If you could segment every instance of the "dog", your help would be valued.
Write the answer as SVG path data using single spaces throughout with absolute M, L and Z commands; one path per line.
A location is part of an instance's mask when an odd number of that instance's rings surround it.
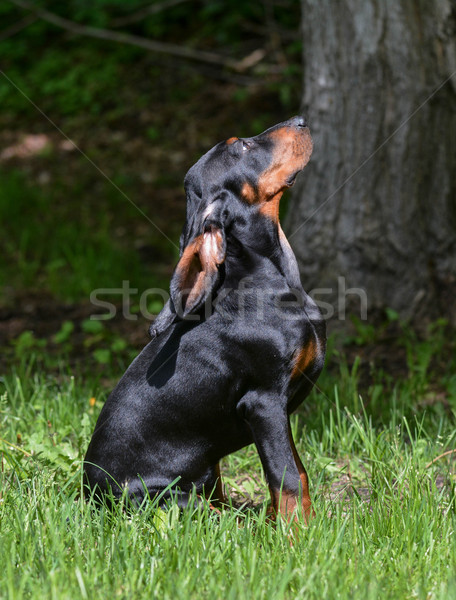
M 326 341 L 325 325 L 318 307 L 302 288 L 296 259 L 279 223 L 279 201 L 309 160 L 313 144 L 305 119 L 297 116 L 250 138 L 232 137 L 218 144 L 191 166 L 184 181 L 187 203 L 186 220 L 180 240 L 180 258 L 170 281 L 170 299 L 151 327 L 152 340 L 135 359 L 105 403 L 99 417 L 83 464 L 88 492 L 104 498 L 108 490 L 117 499 L 126 487 L 128 497 L 140 504 L 147 496 L 165 501 L 174 495 L 179 505 L 184 506 L 195 496 L 225 503 L 218 461 L 223 457 L 253 443 L 257 447 L 270 491 L 273 512 L 289 519 L 313 514 L 306 471 L 299 457 L 291 433 L 289 417 L 312 388 L 323 367 Z

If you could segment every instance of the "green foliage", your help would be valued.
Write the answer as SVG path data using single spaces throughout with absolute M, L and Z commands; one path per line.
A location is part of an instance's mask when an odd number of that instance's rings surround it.
M 103 323 L 99 320 L 85 319 L 82 323 L 81 325 L 82 329 L 85 333 L 92 334 L 100 334 L 104 331 L 104 327 Z
M 127 100 L 128 92 L 120 85 L 142 61 L 135 90 L 137 106 L 150 102 L 150 89 L 144 97 L 141 93 L 148 88 L 141 79 L 150 69 L 149 52 L 127 44 L 73 35 L 43 20 L 37 20 L 21 32 L 0 42 L 0 52 L 3 58 L 2 68 L 24 95 L 4 78 L 0 77 L 0 102 L 3 111 L 13 116 L 33 117 L 36 109 L 31 105 L 26 96 L 39 104 L 41 110 L 54 116 L 73 117 L 87 113 L 95 116 L 113 113 L 119 116 L 128 112 Z M 270 45 L 272 39 L 276 45 L 282 34 L 296 33 L 294 42 L 279 42 L 281 55 L 286 58 L 281 78 L 273 77 L 269 87 L 286 110 L 299 106 L 301 46 L 297 23 L 300 17 L 300 4 L 298 0 L 291 0 L 277 5 L 271 4 L 272 14 L 263 4 L 251 0 L 241 3 L 222 0 L 206 0 L 202 2 L 186 2 L 118 28 L 115 22 L 145 7 L 142 2 L 134 0 L 128 2 L 97 0 L 91 3 L 74 1 L 64 4 L 48 0 L 43 7 L 69 20 L 87 26 L 127 32 L 153 40 L 214 51 L 241 59 L 255 48 Z M 10 4 L 3 2 L 0 14 L 4 28 L 14 25 L 27 13 Z M 182 77 L 177 75 L 174 85 L 175 93 L 192 93 L 188 85 L 182 85 Z M 165 65 L 160 71 L 158 78 L 162 84 Z M 163 55 L 152 55 L 156 61 L 163 61 Z M 192 68 L 192 63 L 183 62 L 184 68 Z M 263 35 L 251 33 L 259 29 L 264 31 Z M 263 73 L 258 73 L 259 82 L 265 78 Z
M 43 349 L 46 345 L 46 340 L 42 339 L 37 339 L 32 331 L 23 331 L 14 341 L 14 345 L 16 357 L 18 358 L 22 357 L 26 353 L 28 353 L 32 350 Z
M 84 342 L 85 351 L 90 350 L 92 356 L 98 364 L 115 366 L 127 363 L 137 354 L 128 344 L 126 340 L 121 337 L 114 331 L 104 325 L 100 320 L 87 319 L 82 322 L 81 327 L 86 335 Z
M 102 348 L 98 348 L 93 351 L 93 355 L 96 361 L 101 364 L 107 364 L 110 362 L 111 358 L 111 353 L 109 349 Z
M 63 344 L 69 340 L 74 330 L 74 323 L 70 321 L 64 321 L 59 332 L 54 335 L 53 339 L 54 343 L 59 344 Z
M 379 334 L 379 330 L 378 326 L 364 321 L 355 316 L 352 316 L 351 319 L 356 331 L 356 335 L 352 336 L 347 336 L 344 342 L 348 345 L 353 343 L 360 346 L 371 343 L 377 339 Z
M 104 326 L 102 322 L 97 320 L 85 319 L 77 328 L 72 321 L 64 321 L 59 331 L 48 339 L 37 337 L 32 331 L 26 330 L 11 342 L 12 350 L 8 347 L 3 348 L 4 353 L 11 358 L 12 362 L 20 368 L 25 369 L 28 364 L 27 371 L 33 365 L 36 370 L 58 370 L 74 356 L 80 357 L 81 353 L 86 357 L 81 365 L 81 373 L 92 372 L 99 366 L 110 367 L 106 373 L 113 373 L 116 377 L 118 372 L 126 367 L 137 354 L 137 350 L 130 345 L 116 330 Z
M 16 66 L 7 70 L 8 76 L 25 95 L 20 94 L 17 89 L 4 79 L 0 83 L 0 100 L 4 111 L 16 114 L 33 114 L 36 110 L 25 96 L 33 99 L 39 98 L 40 109 L 51 114 L 72 115 L 87 111 L 98 115 L 102 109 L 107 109 L 112 102 L 108 99 L 116 93 L 119 68 L 116 59 L 108 54 L 104 56 L 95 53 L 89 47 L 85 46 L 67 54 L 58 49 L 50 48 L 34 62 L 33 69 L 24 71 Z

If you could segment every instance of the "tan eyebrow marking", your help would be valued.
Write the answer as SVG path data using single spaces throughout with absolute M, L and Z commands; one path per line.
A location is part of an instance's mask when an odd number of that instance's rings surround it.
M 232 137 L 227 140 L 226 139 L 226 144 L 230 145 L 239 140 L 239 138 L 237 137 Z
M 242 198 L 250 204 L 251 204 L 255 203 L 257 199 L 257 195 L 255 190 L 253 186 L 246 182 L 245 182 L 242 187 L 241 194 Z

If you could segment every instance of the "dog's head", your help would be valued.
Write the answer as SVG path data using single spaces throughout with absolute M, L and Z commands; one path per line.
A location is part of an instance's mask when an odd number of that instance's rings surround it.
M 177 313 L 184 317 L 198 310 L 215 289 L 219 278 L 219 267 L 224 263 L 227 246 L 227 228 L 235 215 L 242 214 L 244 219 L 248 219 L 250 212 L 253 219 L 267 219 L 278 225 L 279 200 L 284 190 L 293 184 L 297 175 L 308 163 L 312 150 L 312 140 L 305 120 L 301 117 L 296 117 L 279 124 L 252 138 L 231 138 L 218 144 L 203 156 L 188 172 L 185 179 L 185 187 L 187 199 L 187 217 L 180 243 L 181 256 L 172 278 L 170 288 L 172 300 Z

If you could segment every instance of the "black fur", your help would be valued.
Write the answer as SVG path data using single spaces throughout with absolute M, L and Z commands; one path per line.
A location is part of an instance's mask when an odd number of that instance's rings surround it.
M 181 257 L 170 283 L 171 298 L 150 329 L 153 338 L 127 370 L 101 411 L 85 460 L 85 476 L 89 489 L 101 494 L 109 488 L 117 498 L 127 486 L 128 494 L 140 502 L 147 491 L 153 498 L 179 477 L 176 493 L 181 504 L 187 503 L 191 491 L 223 501 L 217 463 L 222 457 L 254 442 L 260 454 L 276 511 L 289 514 L 300 503 L 307 516 L 311 511 L 305 472 L 295 450 L 289 427 L 289 414 L 297 408 L 296 391 L 301 386 L 300 400 L 311 389 L 323 366 L 325 345 L 325 327 L 318 309 L 301 287 L 296 260 L 271 209 L 281 194 L 307 162 L 311 151 L 310 134 L 302 118 L 296 117 L 248 140 L 231 139 L 216 145 L 191 168 L 186 176 L 187 216 L 180 242 Z

